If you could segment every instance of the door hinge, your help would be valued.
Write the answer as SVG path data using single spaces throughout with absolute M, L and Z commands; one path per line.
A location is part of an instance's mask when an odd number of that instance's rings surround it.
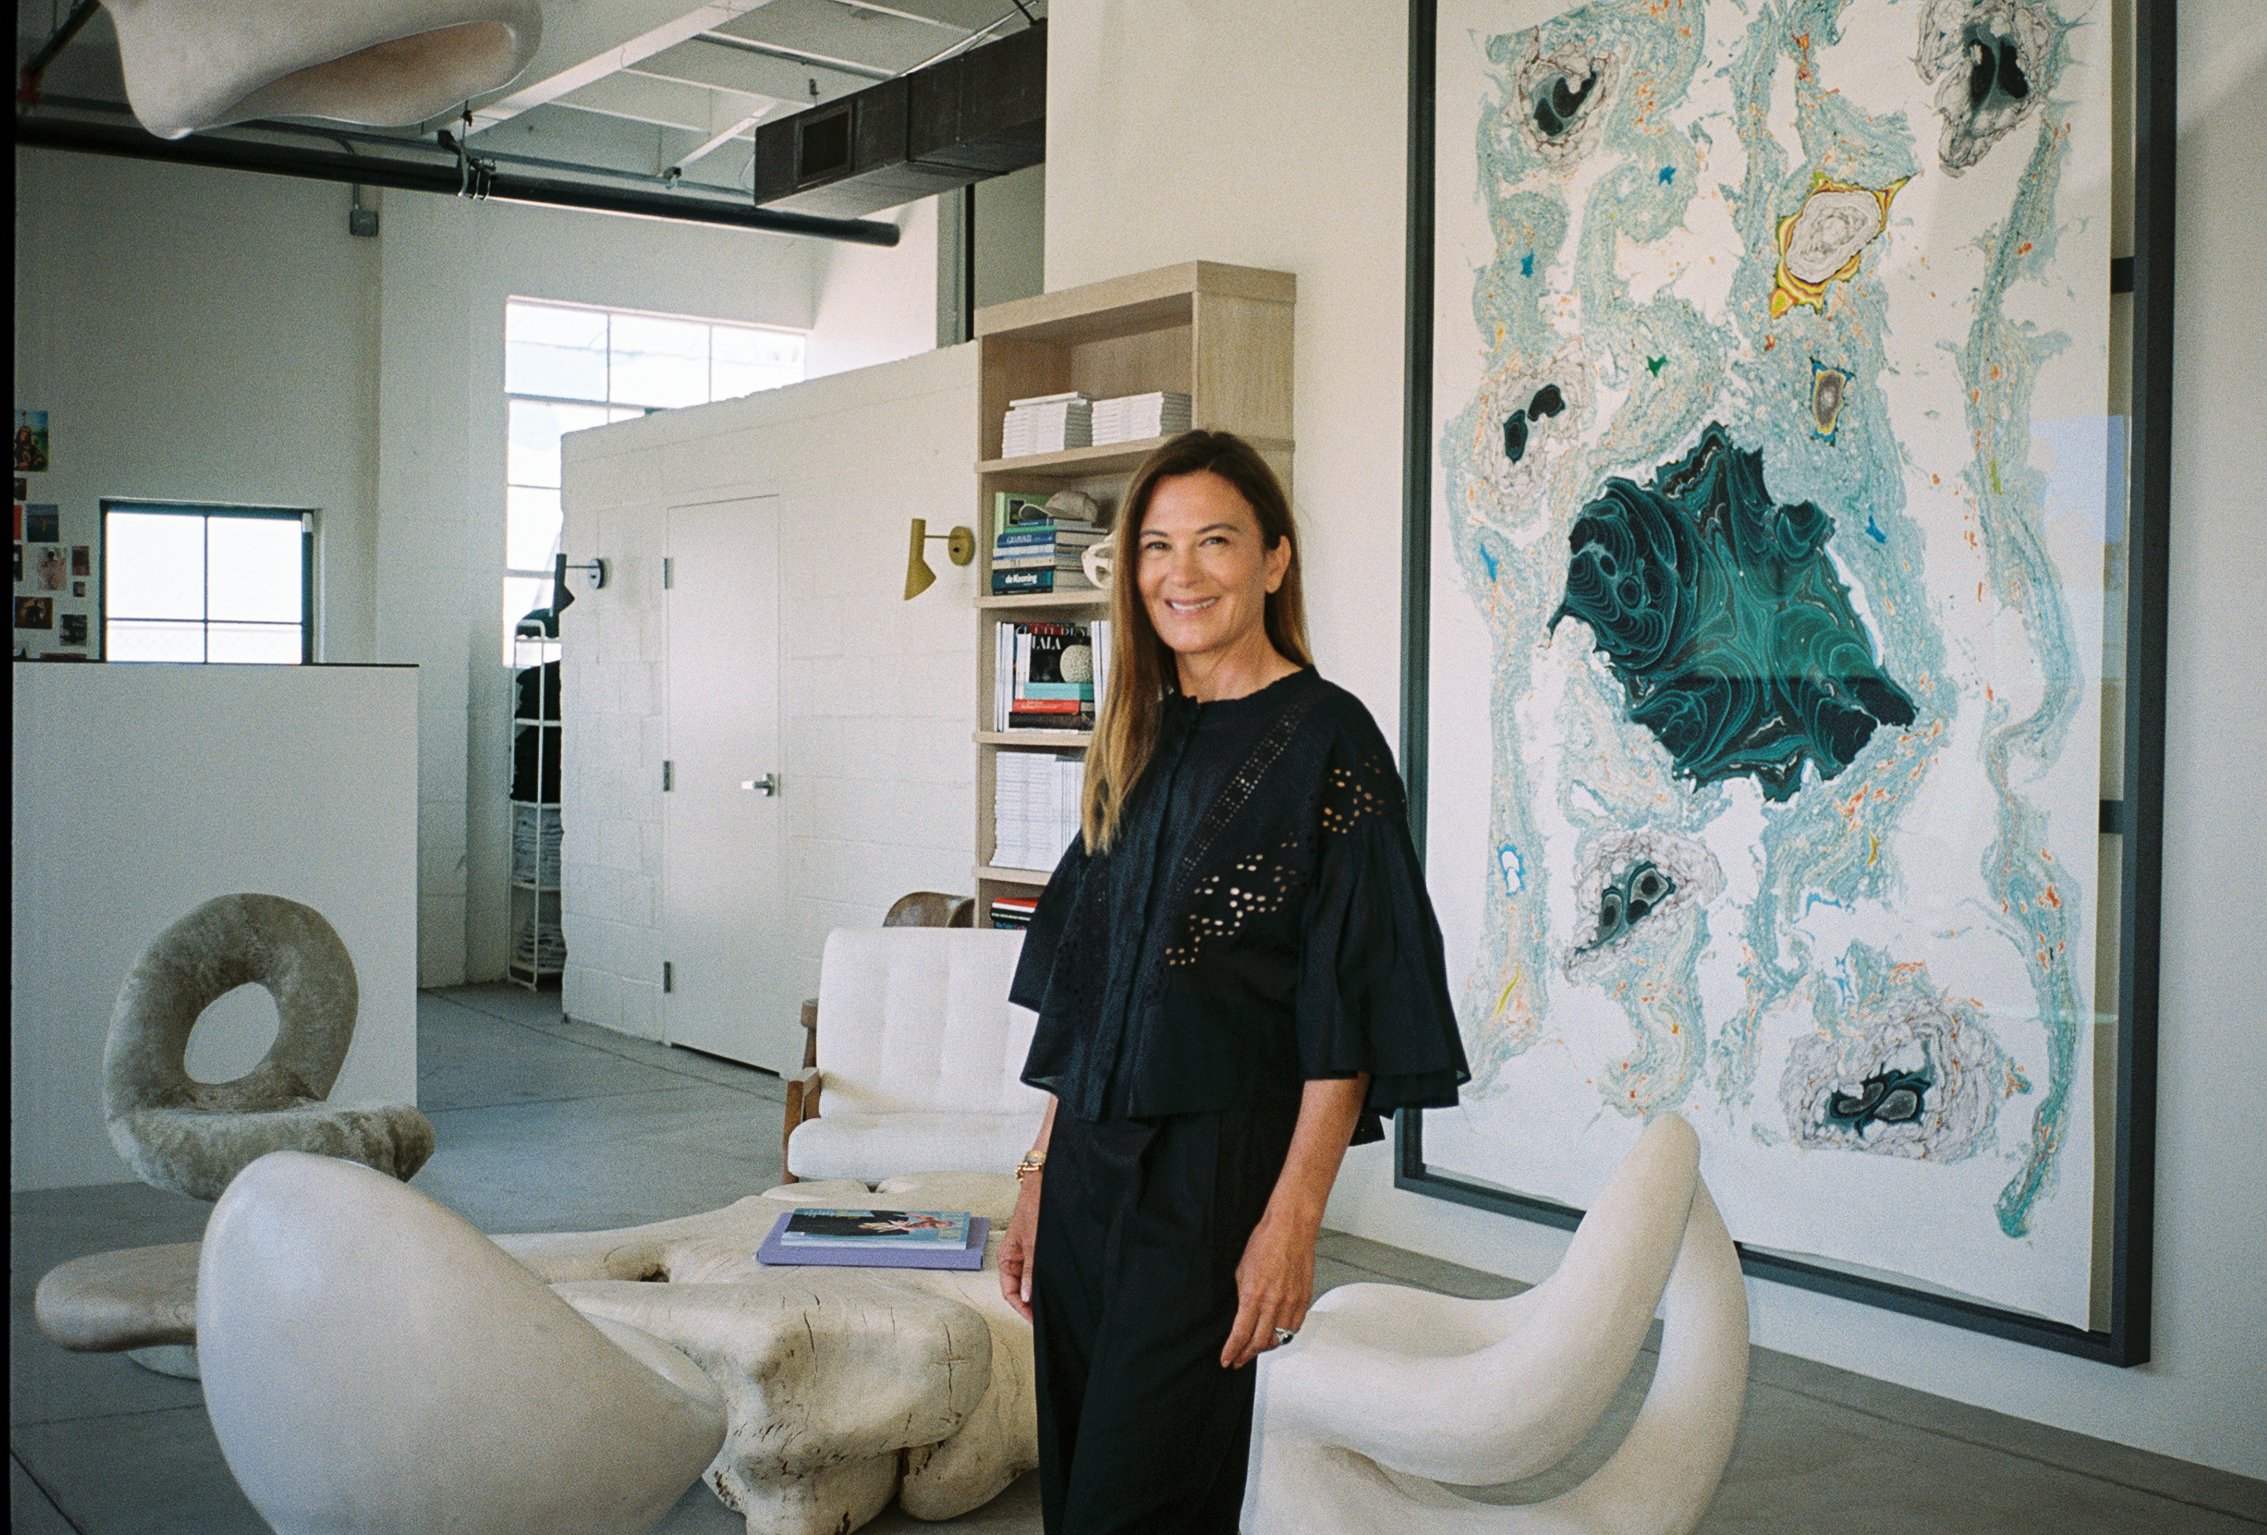
M 662 562 L 662 586 L 665 591 L 673 588 L 673 560 L 666 556 Z
M 673 968 L 670 962 L 664 961 L 662 965 L 662 977 L 661 988 L 665 995 L 673 992 Z
M 662 765 L 662 792 L 672 792 L 674 785 L 674 768 L 673 761 L 665 760 Z

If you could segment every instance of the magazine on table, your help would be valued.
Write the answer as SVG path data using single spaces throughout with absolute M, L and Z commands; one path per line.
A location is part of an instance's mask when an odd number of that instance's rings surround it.
M 758 1250 L 757 1260 L 768 1265 L 879 1266 L 972 1269 L 982 1266 L 988 1219 L 963 1212 L 881 1210 L 866 1208 L 812 1207 L 783 1213 Z
M 959 1247 L 967 1245 L 970 1216 L 964 1212 L 910 1211 L 815 1207 L 791 1212 L 781 1231 L 781 1240 L 788 1245 L 848 1244 L 863 1247 Z

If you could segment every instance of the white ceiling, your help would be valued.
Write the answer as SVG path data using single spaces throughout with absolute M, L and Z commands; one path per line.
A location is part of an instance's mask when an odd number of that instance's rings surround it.
M 752 185 L 753 132 L 757 122 L 848 93 L 917 66 L 1007 16 L 999 36 L 1024 26 L 1013 0 L 707 0 L 543 0 L 544 36 L 528 70 L 506 90 L 473 102 L 473 148 L 652 175 L 678 171 L 687 185 L 746 190 Z M 49 93 L 123 100 L 114 35 L 105 14 L 97 16 L 46 72 Z M 17 60 L 22 62 L 70 8 L 61 0 L 19 0 Z M 1044 15 L 1044 0 L 1024 0 L 1034 14 Z

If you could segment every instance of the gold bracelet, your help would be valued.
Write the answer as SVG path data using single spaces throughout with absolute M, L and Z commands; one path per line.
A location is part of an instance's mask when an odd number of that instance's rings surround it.
M 1040 1172 L 1046 1159 L 1046 1153 L 1042 1151 L 1026 1152 L 1015 1168 L 1015 1175 L 1019 1183 L 1031 1175 Z

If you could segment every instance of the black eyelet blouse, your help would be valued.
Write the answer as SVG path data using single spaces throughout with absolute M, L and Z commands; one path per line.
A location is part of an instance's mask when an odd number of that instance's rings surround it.
M 1355 1144 L 1381 1138 L 1380 1115 L 1405 1107 L 1449 1107 L 1469 1075 L 1446 982 L 1441 939 L 1409 832 L 1404 791 L 1385 742 L 1363 703 L 1308 667 L 1242 698 L 1200 704 L 1168 691 L 1153 757 L 1127 801 L 1114 847 L 1096 858 L 1075 838 L 1040 897 L 1009 995 L 1040 1014 L 1022 1080 L 1056 1094 L 1066 1110 L 1091 1121 L 1225 1110 L 1299 1096 L 1304 1080 L 1372 1074 Z

